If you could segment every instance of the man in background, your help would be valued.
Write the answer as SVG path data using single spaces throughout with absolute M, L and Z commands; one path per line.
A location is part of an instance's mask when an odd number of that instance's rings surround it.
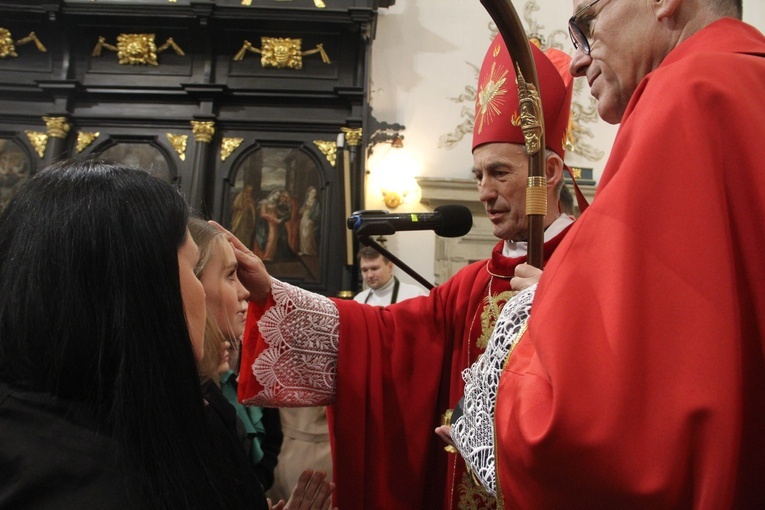
M 402 282 L 393 274 L 394 268 L 393 263 L 372 247 L 366 246 L 359 249 L 358 258 L 363 279 L 368 288 L 358 293 L 353 299 L 357 302 L 380 306 L 384 306 L 415 297 L 428 294 L 428 292 L 420 287 Z

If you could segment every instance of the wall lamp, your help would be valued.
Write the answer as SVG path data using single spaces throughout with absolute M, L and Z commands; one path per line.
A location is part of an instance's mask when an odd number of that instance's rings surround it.
M 389 138 L 379 143 L 388 144 L 387 150 L 375 153 L 369 164 L 370 172 L 374 182 L 379 188 L 383 201 L 388 209 L 395 209 L 401 205 L 419 200 L 420 190 L 414 177 L 417 173 L 418 165 L 411 157 L 410 153 L 404 149 L 403 136 L 397 132 L 391 134 Z
M 371 134 L 368 139 L 367 152 L 367 173 L 369 177 L 369 190 L 372 196 L 382 197 L 383 202 L 388 209 L 394 209 L 403 204 L 419 201 L 421 191 L 414 177 L 418 173 L 419 167 L 418 163 L 412 159 L 410 151 L 404 148 L 404 137 L 402 133 L 406 127 L 396 123 L 380 122 L 372 116 L 370 120 L 370 130 Z

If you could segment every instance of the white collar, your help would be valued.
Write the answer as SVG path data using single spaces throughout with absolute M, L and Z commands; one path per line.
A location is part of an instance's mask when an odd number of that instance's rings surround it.
M 377 289 L 370 288 L 370 294 L 379 296 L 388 293 L 388 290 L 392 292 L 392 288 L 396 278 L 392 275 L 388 282 L 387 282 L 382 286 Z
M 554 238 L 566 228 L 574 221 L 571 217 L 566 214 L 561 214 L 558 218 L 545 229 L 543 241 L 546 242 Z M 511 241 L 505 240 L 503 248 L 503 256 L 514 258 L 523 257 L 527 255 L 528 244 L 527 241 Z

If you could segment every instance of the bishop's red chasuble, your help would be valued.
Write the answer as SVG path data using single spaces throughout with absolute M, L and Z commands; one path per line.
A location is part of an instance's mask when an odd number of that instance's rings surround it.
M 290 406 L 330 404 L 330 429 L 334 459 L 335 504 L 343 510 L 396 509 L 469 509 L 494 508 L 495 501 L 471 480 L 459 455 L 445 453 L 444 444 L 434 433 L 443 413 L 461 398 L 464 384 L 460 373 L 482 353 L 501 308 L 511 295 L 509 283 L 516 266 L 526 259 L 502 256 L 503 241 L 494 248 L 491 259 L 472 263 L 426 296 L 414 298 L 386 307 L 373 307 L 350 300 L 329 300 L 276 282 L 270 302 L 262 309 L 251 303 L 244 340 L 239 388 L 240 399 L 252 405 Z M 325 299 L 319 313 L 301 314 L 308 299 Z M 545 254 L 549 257 L 567 230 L 545 244 Z M 276 301 L 290 303 L 274 313 Z M 293 340 L 305 347 L 286 347 Z

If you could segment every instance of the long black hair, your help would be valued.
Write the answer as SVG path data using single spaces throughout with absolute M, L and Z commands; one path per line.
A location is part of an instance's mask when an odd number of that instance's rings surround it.
M 94 430 L 115 439 L 131 483 L 137 488 L 136 506 L 147 508 L 239 508 L 244 500 L 232 489 L 210 435 L 181 296 L 177 250 L 187 241 L 186 228 L 190 209 L 177 189 L 141 170 L 100 161 L 69 161 L 59 163 L 38 173 L 25 184 L 0 216 L 0 379 L 16 386 L 47 393 L 92 408 Z

